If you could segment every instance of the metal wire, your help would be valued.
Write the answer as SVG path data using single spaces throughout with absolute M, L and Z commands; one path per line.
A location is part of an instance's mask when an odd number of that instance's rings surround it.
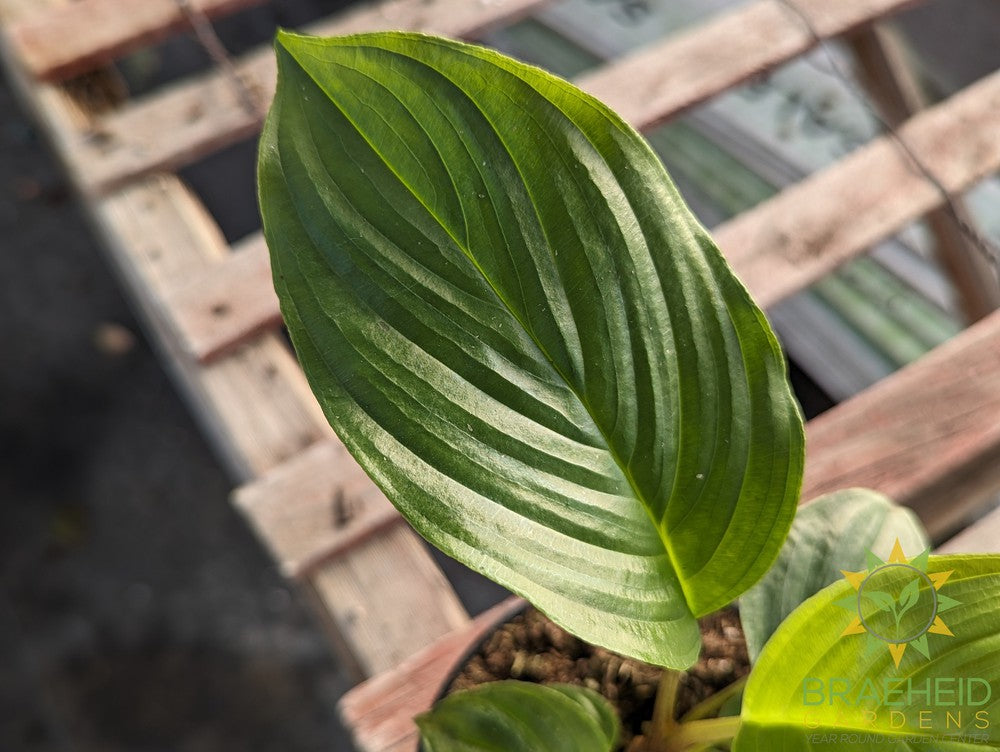
M 958 206 L 957 199 L 924 163 L 900 135 L 894 126 L 885 119 L 876 107 L 872 106 L 867 95 L 850 72 L 845 71 L 828 46 L 826 41 L 813 25 L 809 17 L 791 0 L 777 0 L 799 20 L 827 59 L 830 71 L 860 102 L 904 155 L 907 166 L 930 183 L 940 195 L 944 208 L 961 233 L 987 262 L 1000 272 L 1000 250 L 975 227 L 966 220 Z
M 174 0 L 190 25 L 198 42 L 213 61 L 231 82 L 238 99 L 247 112 L 258 117 L 263 115 L 264 107 L 256 91 L 243 80 L 228 51 L 216 32 L 211 21 L 200 7 L 191 0 Z

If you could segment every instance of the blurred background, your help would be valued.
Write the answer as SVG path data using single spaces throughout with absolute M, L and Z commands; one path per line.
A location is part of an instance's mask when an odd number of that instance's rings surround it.
M 228 498 L 232 485 L 143 334 L 40 131 L 0 80 L 0 457 L 0 751 L 134 750 L 349 750 L 334 704 L 352 681 L 338 665 L 315 614 L 289 585 Z M 841 45 L 813 53 L 648 134 L 698 215 L 711 227 L 864 143 L 884 127 L 854 77 L 849 49 Z M 818 285 L 769 311 L 790 354 L 796 385 L 807 414 L 813 416 L 929 350 L 966 325 L 962 301 L 935 259 L 933 236 L 923 225 L 915 225 Z M 487 42 L 570 77 L 736 3 L 719 0 L 571 0 L 487 38 Z M 1000 4 L 994 0 L 936 0 L 897 16 L 891 28 L 905 47 L 928 102 L 933 102 L 1000 67 Z M 247 140 L 181 171 L 233 243 L 259 228 L 253 195 L 253 142 Z M 275 1 L 215 23 L 218 36 L 232 55 L 267 41 L 277 25 L 295 27 L 351 4 L 316 0 Z M 116 64 L 134 96 L 212 64 L 195 34 L 184 33 Z M 1000 189 L 993 178 L 965 197 L 978 231 L 991 244 L 1000 236 Z M 501 595 L 477 579 L 455 574 L 464 600 L 480 609 Z M 789 322 L 811 322 L 792 333 Z

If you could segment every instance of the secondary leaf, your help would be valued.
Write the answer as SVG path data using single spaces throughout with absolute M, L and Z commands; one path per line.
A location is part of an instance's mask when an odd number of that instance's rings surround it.
M 937 612 L 940 621 L 918 640 L 903 643 L 898 669 L 892 653 L 901 649 L 864 632 L 843 634 L 852 615 L 836 604 L 846 597 L 857 596 L 849 582 L 835 583 L 804 603 L 776 632 L 757 661 L 745 691 L 741 727 L 734 743 L 733 752 L 794 752 L 823 749 L 833 752 L 875 752 L 932 749 L 936 752 L 971 752 L 975 750 L 1000 750 L 1000 726 L 995 723 L 1000 704 L 1000 642 L 996 606 L 1000 599 L 1000 556 L 930 556 L 927 573 L 938 589 Z
M 740 598 L 740 611 L 751 661 L 756 659 L 768 639 L 783 621 L 800 603 L 843 576 L 841 570 L 860 570 L 866 567 L 870 550 L 885 558 L 898 538 L 904 551 L 923 552 L 929 544 L 923 527 L 911 511 L 894 503 L 883 495 L 868 489 L 852 488 L 825 495 L 799 508 L 790 533 L 774 565 L 764 578 Z M 895 606 L 895 599 L 887 595 L 884 604 L 888 611 Z
M 472 752 L 480 750 L 511 752 L 609 752 L 616 744 L 620 731 L 620 723 L 614 710 L 603 697 L 588 689 L 570 685 L 542 685 L 512 681 L 485 684 L 471 690 L 450 695 L 438 703 L 433 710 L 415 718 L 426 752 Z
M 324 40 L 281 33 L 277 43 L 279 83 L 260 148 L 259 185 L 265 232 L 282 311 L 304 370 L 328 418 L 352 454 L 416 529 L 433 544 L 526 598 L 580 637 L 650 662 L 685 668 L 697 657 L 699 638 L 695 617 L 725 605 L 759 578 L 774 559 L 791 522 L 802 473 L 802 422 L 788 386 L 783 358 L 766 320 L 686 207 L 647 144 L 605 106 L 563 81 L 485 49 L 420 35 L 387 33 Z

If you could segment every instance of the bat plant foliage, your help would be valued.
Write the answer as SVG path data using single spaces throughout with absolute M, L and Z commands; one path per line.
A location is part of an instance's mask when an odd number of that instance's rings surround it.
M 786 712 L 804 673 L 822 667 L 847 676 L 851 656 L 838 646 L 826 606 L 845 597 L 846 582 L 820 590 L 839 576 L 832 562 L 849 564 L 892 537 L 923 551 L 927 543 L 912 516 L 869 492 L 853 490 L 804 507 L 792 532 L 804 461 L 802 420 L 788 384 L 784 358 L 764 316 L 684 202 L 646 142 L 609 108 L 563 80 L 486 49 L 413 33 L 382 33 L 323 39 L 280 32 L 277 41 L 278 89 L 261 139 L 258 172 L 260 204 L 281 311 L 302 366 L 326 416 L 350 452 L 413 527 L 433 545 L 524 597 L 580 638 L 669 669 L 667 678 L 695 663 L 701 645 L 697 619 L 743 596 L 743 619 L 757 666 L 745 690 L 741 725 L 738 717 L 674 721 L 667 707 L 649 738 L 649 750 L 704 749 L 733 742 L 735 750 L 805 749 L 810 727 Z M 418 721 L 428 750 L 611 750 L 616 743 L 618 721 L 602 698 L 581 688 L 503 682 L 447 698 Z M 966 563 L 932 558 L 931 569 L 963 569 L 960 582 L 969 592 L 1000 594 L 1000 568 L 992 558 Z M 970 613 L 949 661 L 975 655 L 989 622 Z M 893 662 L 878 654 L 864 670 L 878 680 Z M 833 733 L 845 723 L 830 712 L 816 722 Z

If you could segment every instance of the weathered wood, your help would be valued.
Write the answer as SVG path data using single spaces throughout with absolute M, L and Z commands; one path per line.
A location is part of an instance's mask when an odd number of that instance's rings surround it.
M 997 278 L 997 272 L 964 235 L 961 225 L 974 226 L 974 221 L 960 198 L 954 197 L 948 205 L 928 212 L 924 219 L 935 240 L 936 255 L 955 287 L 960 307 L 967 321 L 976 321 L 1000 307 L 1000 285 Z M 927 105 L 918 80 L 907 60 L 901 40 L 890 29 L 875 25 L 855 31 L 848 41 L 858 61 L 863 80 L 882 113 L 883 118 L 890 127 L 897 127 Z
M 195 357 L 206 361 L 227 350 L 280 323 L 279 303 L 273 288 L 267 248 L 262 233 L 256 233 L 234 247 L 231 255 L 210 271 L 183 284 L 171 292 L 168 303 L 174 314 L 176 327 L 188 352 Z
M 417 733 L 412 717 L 428 709 L 432 704 L 442 684 L 454 667 L 453 662 L 485 635 L 494 624 L 501 623 L 524 605 L 522 599 L 512 598 L 481 614 L 466 627 L 450 634 L 399 664 L 398 668 L 388 673 L 377 676 L 358 686 L 343 697 L 337 708 L 346 725 L 353 730 L 355 744 L 360 752 L 414 752 L 417 741 Z
M 818 43 L 801 18 L 780 0 L 760 0 L 610 65 L 580 80 L 581 85 L 612 105 L 639 128 L 648 127 L 798 55 Z M 134 103 L 101 119 L 93 128 L 99 138 L 83 139 L 76 149 L 78 159 L 74 169 L 84 176 L 91 190 L 101 191 L 148 171 L 179 167 L 216 149 L 254 135 L 260 127 L 263 112 L 249 109 L 226 75 L 218 72 L 190 80 Z M 423 29 L 447 35 L 472 38 L 501 23 L 508 22 L 543 4 L 545 0 L 494 0 L 489 3 L 471 3 L 466 0 L 404 0 L 363 10 L 309 28 L 309 32 L 328 35 L 386 28 Z M 885 16 L 912 4 L 916 0 L 840 0 L 835 4 L 797 0 L 803 11 L 827 37 L 848 31 L 865 19 Z M 241 78 L 263 103 L 270 100 L 276 83 L 272 51 L 267 49 L 249 54 L 236 65 Z
M 851 30 L 859 24 L 891 14 L 913 4 L 915 0 L 840 0 L 834 3 L 817 0 L 758 0 L 662 42 L 639 51 L 617 62 L 611 63 L 580 79 L 579 85 L 608 104 L 638 129 L 648 129 L 724 90 L 734 87 L 811 49 L 823 38 L 833 37 Z
M 203 424 L 227 458 L 231 470 L 238 478 L 250 478 L 292 457 L 312 443 L 332 435 L 313 399 L 297 363 L 276 334 L 267 335 L 206 367 L 200 367 L 182 352 L 172 328 L 170 309 L 164 304 L 163 291 L 187 276 L 216 263 L 228 250 L 228 245 L 200 203 L 174 177 L 150 178 L 91 206 L 92 216 L 118 269 L 125 278 L 146 319 L 146 326 L 158 339 Z
M 784 0 L 789 7 L 794 8 L 816 36 L 826 38 L 850 32 L 859 27 L 878 21 L 888 15 L 918 4 L 924 0 L 903 0 L 899 2 L 887 2 L 883 0 L 851 0 L 847 2 L 832 3 L 827 0 Z
M 145 329 L 162 352 L 180 387 L 186 392 L 196 415 L 238 479 L 256 478 L 332 434 L 293 356 L 277 334 L 267 334 L 204 367 L 189 356 L 180 345 L 165 296 L 183 280 L 216 264 L 230 251 L 218 227 L 192 193 L 174 176 L 162 175 L 139 180 L 105 198 L 83 201 L 89 216 L 144 319 Z M 356 544 L 334 566 L 314 572 L 313 586 L 338 634 L 335 643 L 345 646 L 344 663 L 366 670 L 382 670 L 467 621 L 466 613 L 425 547 L 408 528 L 398 526 Z M 92 117 L 87 100 L 77 101 L 62 87 L 27 80 L 14 64 L 8 68 L 19 91 L 46 129 L 64 161 L 73 147 L 72 133 Z M 380 642 L 377 637 L 397 616 L 400 601 L 412 611 L 418 605 L 433 616 L 391 634 L 392 644 Z M 24 8 L 23 0 L 0 0 L 0 12 L 6 21 Z M 9 57 L 9 47 L 0 43 L 0 52 Z M 352 485 L 348 496 L 363 495 Z
M 960 532 L 936 549 L 936 553 L 942 554 L 961 553 L 1000 553 L 1000 509 L 993 511 Z
M 799 290 L 945 200 L 934 181 L 953 194 L 968 188 L 1000 168 L 1000 141 L 994 136 L 1000 124 L 1000 73 L 995 73 L 918 115 L 899 128 L 898 137 L 936 179 L 932 181 L 912 162 L 909 155 L 891 135 L 877 139 L 827 168 L 715 229 L 715 237 L 738 273 L 765 308 Z
M 244 94 L 225 71 L 213 70 L 136 100 L 123 108 L 98 119 L 79 138 L 70 156 L 70 167 L 89 192 L 105 192 L 138 175 L 158 170 L 176 169 L 218 149 L 256 135 L 262 123 L 265 107 L 248 107 Z M 457 37 L 473 38 L 498 25 L 516 20 L 548 0 L 492 0 L 483 3 L 464 0 L 396 0 L 363 6 L 339 16 L 310 25 L 305 31 L 319 35 L 333 35 L 385 29 L 419 30 Z M 273 97 L 276 75 L 273 51 L 269 44 L 238 59 L 234 68 L 243 86 L 258 102 L 266 104 Z
M 468 614 L 442 572 L 434 563 L 423 541 L 407 525 L 391 526 L 315 571 L 310 579 L 321 599 L 325 610 L 335 622 L 338 633 L 348 640 L 351 654 L 361 669 L 361 678 L 386 671 L 443 635 L 468 623 Z
M 713 234 L 760 304 L 768 307 L 798 291 L 944 201 L 943 196 L 891 137 L 879 138 L 839 162 L 717 228 Z M 258 234 L 225 262 L 174 293 L 172 307 L 186 347 L 199 358 L 209 358 L 280 321 L 277 300 L 271 287 L 266 247 Z M 1000 141 L 994 137 L 1000 125 L 1000 72 L 912 118 L 898 134 L 951 192 L 962 191 L 1000 167 Z
M 310 574 L 331 558 L 340 555 L 401 518 L 396 510 L 371 482 L 339 441 L 331 440 L 311 446 L 286 463 L 267 472 L 255 482 L 238 489 L 234 494 L 234 501 L 250 520 L 261 538 L 266 540 L 286 576 L 298 579 Z
M 32 75 L 44 80 L 64 79 L 99 67 L 133 50 L 154 43 L 189 25 L 179 0 L 80 0 L 55 9 L 43 5 L 29 16 L 10 26 L 8 32 L 19 57 Z M 186 0 L 194 10 L 212 18 L 226 15 L 246 7 L 263 3 L 267 0 Z
M 810 421 L 807 427 L 807 460 L 802 499 L 807 499 L 851 485 L 874 488 L 915 510 L 935 540 L 943 539 L 981 503 L 1000 488 L 1000 357 L 1000 313 L 994 313 L 912 364 L 846 402 Z

